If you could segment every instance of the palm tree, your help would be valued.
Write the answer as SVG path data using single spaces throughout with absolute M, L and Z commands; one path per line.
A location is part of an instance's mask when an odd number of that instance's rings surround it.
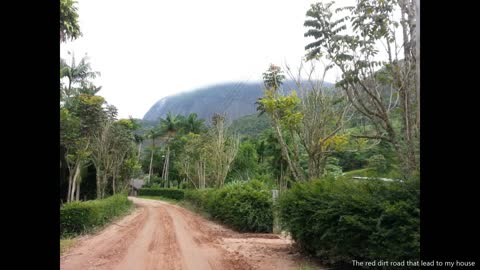
M 182 117 L 181 120 L 181 126 L 182 126 L 185 133 L 189 133 L 190 132 L 198 134 L 204 128 L 204 124 L 205 120 L 203 119 L 198 119 L 198 117 L 196 113 L 191 113 L 186 117 Z
M 90 64 L 88 61 L 89 59 L 87 55 L 84 56 L 77 65 L 76 63 L 74 54 L 70 52 L 67 53 L 72 55 L 71 64 L 67 64 L 65 60 L 61 58 L 60 65 L 60 79 L 64 78 L 68 78 L 68 86 L 63 88 L 62 94 L 68 99 L 72 96 L 78 92 L 84 92 L 93 95 L 100 90 L 100 87 L 95 87 L 88 79 L 94 79 L 101 74 L 100 72 L 92 71 Z
M 166 184 L 168 188 L 168 178 L 169 162 L 170 152 L 169 143 L 172 138 L 174 138 L 177 132 L 180 127 L 180 123 L 179 119 L 182 117 L 172 115 L 171 112 L 168 112 L 166 118 L 160 120 L 160 127 L 161 131 L 165 136 L 165 141 L 167 150 L 166 152 L 162 175 L 165 181 L 165 186 Z
M 152 173 L 153 156 L 155 149 L 155 139 L 159 137 L 161 134 L 161 133 L 157 128 L 153 128 L 149 130 L 146 137 L 152 140 L 152 144 L 151 157 L 149 169 L 149 175 L 148 182 L 150 182 Z
M 72 40 L 76 39 L 82 35 L 81 31 L 79 26 L 78 19 L 77 7 L 73 6 L 78 3 L 74 0 L 61 0 L 60 3 L 60 42 L 65 42 L 69 39 Z

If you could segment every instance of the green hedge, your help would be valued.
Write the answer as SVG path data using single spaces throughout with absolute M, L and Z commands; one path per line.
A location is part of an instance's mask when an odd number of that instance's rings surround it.
M 63 236 L 70 236 L 89 231 L 94 228 L 105 224 L 112 220 L 112 219 L 125 213 L 132 207 L 133 203 L 129 201 L 126 195 L 122 194 L 118 194 L 105 199 L 80 202 L 73 202 L 63 205 L 60 209 L 60 234 Z
M 280 216 L 283 227 L 291 232 L 292 236 L 302 249 L 321 258 L 327 264 L 351 264 L 353 259 L 361 261 L 386 260 L 390 261 L 413 260 L 419 260 L 420 247 L 419 216 L 419 182 L 412 182 L 402 183 L 378 181 L 332 180 L 320 180 L 296 185 L 280 197 Z
M 220 189 L 194 190 L 187 191 L 185 195 L 185 199 L 191 202 L 191 203 L 207 212 L 215 219 L 220 221 L 239 231 L 250 232 L 271 232 L 273 225 L 273 216 L 271 192 L 264 184 L 258 181 L 251 181 L 247 182 L 239 182 L 228 184 L 224 187 Z
M 179 200 L 183 200 L 184 198 L 184 190 L 179 189 L 161 188 L 157 189 L 153 188 L 143 188 L 138 190 L 138 195 L 141 196 L 159 196 L 167 198 Z

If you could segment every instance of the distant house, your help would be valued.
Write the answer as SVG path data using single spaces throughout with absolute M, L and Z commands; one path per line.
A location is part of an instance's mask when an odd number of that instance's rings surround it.
M 142 187 L 144 184 L 144 180 L 138 179 L 132 179 L 130 182 L 130 187 L 129 196 L 137 196 L 138 192 L 138 189 L 142 188 Z

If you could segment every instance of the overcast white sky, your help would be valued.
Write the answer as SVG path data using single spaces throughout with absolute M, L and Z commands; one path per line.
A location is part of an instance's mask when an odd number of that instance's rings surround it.
M 61 56 L 69 61 L 68 50 L 73 51 L 78 59 L 88 52 L 93 70 L 101 72 L 101 77 L 95 80 L 96 85 L 104 87 L 98 94 L 104 96 L 109 103 L 115 105 L 119 111 L 119 118 L 125 118 L 130 115 L 136 118 L 142 118 L 149 108 L 162 97 L 216 83 L 236 81 L 259 81 L 263 72 L 267 69 L 270 63 L 281 65 L 286 62 L 292 64 L 298 63 L 305 53 L 304 48 L 308 41 L 303 35 L 305 31 L 303 24 L 306 12 L 311 4 L 320 0 L 210 0 L 194 1 L 124 0 L 78 0 L 79 22 L 83 36 L 73 42 L 61 43 Z M 334 82 L 337 74 L 333 72 L 327 75 L 326 81 Z M 337 3 L 352 4 L 352 0 L 337 1 Z

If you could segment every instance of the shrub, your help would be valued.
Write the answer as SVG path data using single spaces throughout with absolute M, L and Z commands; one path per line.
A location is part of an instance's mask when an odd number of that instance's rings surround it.
M 94 228 L 105 224 L 112 220 L 112 219 L 121 215 L 128 211 L 133 204 L 128 199 L 125 194 L 118 194 L 105 199 L 80 202 L 73 202 L 63 205 L 60 210 L 60 234 L 63 236 L 75 235 L 81 233 L 89 231 Z
M 246 182 L 233 182 L 220 189 L 196 190 L 187 192 L 185 198 L 193 204 L 207 212 L 214 218 L 231 227 L 239 231 L 246 232 L 271 232 L 273 225 L 273 205 L 270 190 L 261 182 L 254 180 Z
M 184 199 L 192 204 L 196 207 L 201 209 L 205 211 L 207 211 L 208 205 L 209 203 L 209 199 L 213 198 L 213 193 L 216 191 L 212 189 L 202 189 L 198 190 L 186 190 L 185 192 Z
M 352 260 L 414 260 L 419 260 L 419 187 L 418 182 L 397 183 L 373 180 L 369 181 L 341 180 L 321 180 L 296 185 L 280 197 L 280 214 L 282 225 L 291 232 L 292 236 L 302 249 L 321 258 L 326 264 L 351 264 Z
M 179 189 L 161 188 L 143 188 L 138 190 L 138 195 L 141 196 L 159 196 L 167 198 L 179 200 L 183 200 L 184 198 L 184 190 Z
M 381 173 L 385 173 L 389 170 L 388 166 L 387 161 L 383 155 L 381 154 L 377 154 L 372 156 L 368 159 L 368 165 L 372 168 L 377 172 Z
M 325 168 L 325 176 L 334 178 L 340 176 L 342 173 L 342 167 L 339 166 L 339 159 L 338 159 L 334 157 L 328 157 L 327 160 Z

